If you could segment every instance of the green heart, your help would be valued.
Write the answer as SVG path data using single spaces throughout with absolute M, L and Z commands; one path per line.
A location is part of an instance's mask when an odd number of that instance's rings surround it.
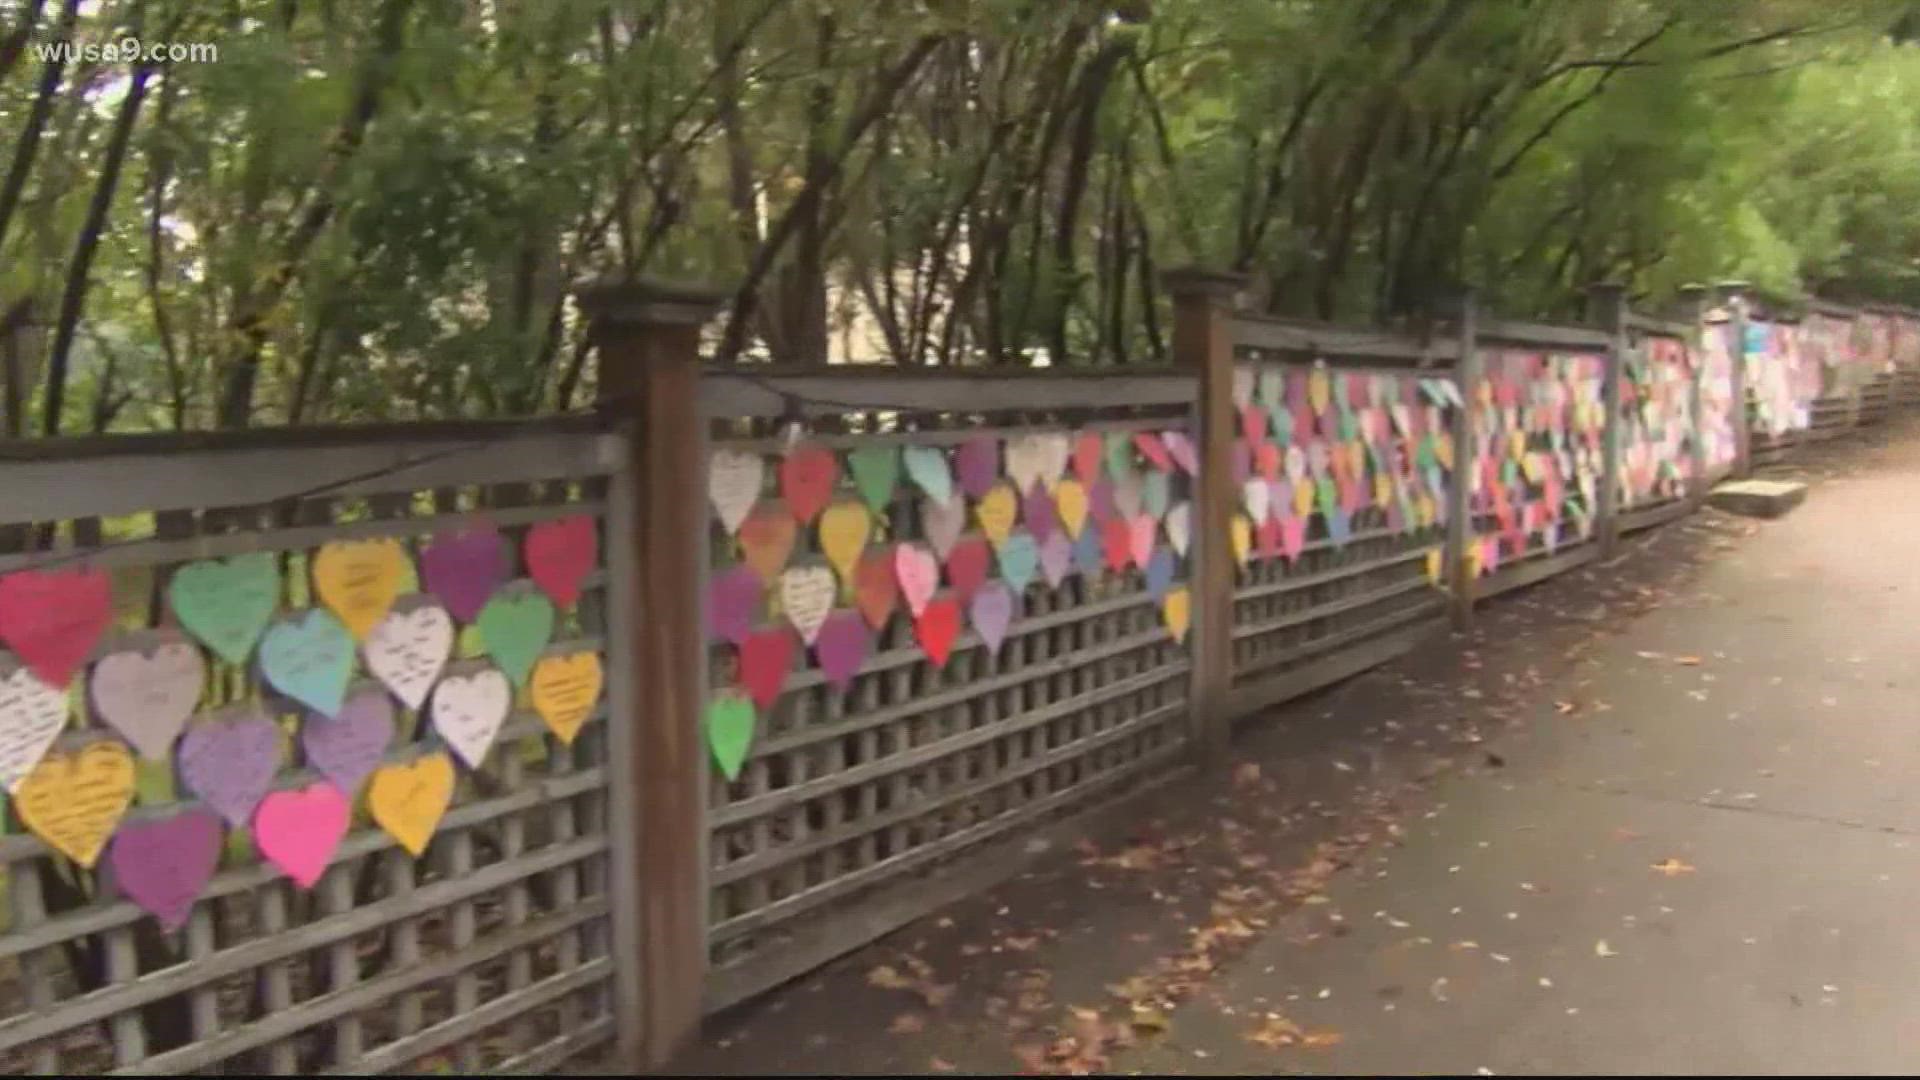
M 730 782 L 737 779 L 752 742 L 756 716 L 752 702 L 744 696 L 730 694 L 713 698 L 708 705 L 705 725 L 708 742 L 716 763 Z
M 168 585 L 168 598 L 182 626 L 231 664 L 243 664 L 271 618 L 279 600 L 280 577 L 275 556 L 269 552 L 257 552 L 220 560 L 204 560 L 177 568 Z
M 1256 395 L 1259 401 L 1265 404 L 1271 410 L 1284 408 L 1285 389 L 1283 372 L 1278 367 L 1268 367 L 1259 372 Z
M 858 490 L 864 500 L 876 514 L 883 512 L 892 499 L 900 472 L 899 455 L 893 447 L 868 447 L 852 451 L 848 456 L 848 463 Z
M 1330 520 L 1338 506 L 1338 491 L 1334 482 L 1330 479 L 1322 478 L 1317 485 L 1317 494 L 1319 506 L 1321 513 Z
M 1117 485 L 1123 477 L 1130 475 L 1135 471 L 1133 458 L 1134 448 L 1131 434 L 1127 432 L 1108 432 L 1104 438 L 1105 455 L 1111 476 Z
M 1156 519 L 1164 517 L 1171 502 L 1170 479 L 1169 474 L 1155 470 L 1145 474 L 1143 490 L 1143 504 L 1149 514 Z
M 524 584 L 495 593 L 481 610 L 476 622 L 488 652 L 516 687 L 524 686 L 534 664 L 548 643 L 554 627 L 555 612 L 552 604 L 544 594 Z

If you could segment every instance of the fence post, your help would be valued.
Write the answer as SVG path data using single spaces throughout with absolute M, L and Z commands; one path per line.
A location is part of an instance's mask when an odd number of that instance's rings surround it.
M 1602 474 L 1596 514 L 1596 527 L 1600 537 L 1602 557 L 1610 555 L 1617 546 L 1619 535 L 1621 434 L 1623 426 L 1621 416 L 1622 381 L 1629 346 L 1627 338 L 1625 284 L 1603 281 L 1589 286 L 1589 322 L 1610 334 L 1610 342 L 1603 373 L 1602 393 L 1605 416 L 1602 444 Z
M 1706 322 L 1706 291 L 1704 285 L 1688 284 L 1679 289 L 1681 317 L 1693 328 L 1687 343 L 1690 355 L 1689 406 L 1692 428 L 1690 442 L 1691 469 L 1692 477 L 1688 493 L 1689 500 L 1697 504 L 1705 499 L 1708 489 L 1708 468 L 1704 443 L 1705 421 L 1702 385 L 1705 378 L 1706 335 L 1710 332 Z
M 1231 543 L 1232 519 L 1237 501 L 1230 457 L 1237 427 L 1233 397 L 1234 359 L 1231 326 L 1233 298 L 1246 284 L 1245 277 L 1193 268 L 1169 270 L 1161 278 L 1174 303 L 1173 354 L 1175 363 L 1197 375 L 1196 407 L 1201 470 L 1195 485 L 1193 547 L 1190 705 L 1195 726 L 1196 745 L 1203 759 L 1218 760 L 1227 751 L 1233 719 L 1228 709 L 1232 685 L 1232 616 L 1235 587 L 1235 562 Z
M 622 635 L 608 660 L 626 668 L 613 681 L 629 688 L 608 722 L 628 726 L 629 761 L 615 761 L 614 785 L 632 789 L 625 801 L 635 820 L 613 835 L 632 837 L 634 851 L 614 853 L 627 903 L 635 906 L 628 943 L 639 955 L 616 957 L 616 969 L 630 972 L 615 1021 L 624 1058 L 650 1069 L 665 1063 L 699 1029 L 707 959 L 703 792 L 705 763 L 700 732 L 706 691 L 703 616 L 705 537 L 695 523 L 705 521 L 705 431 L 699 408 L 700 332 L 723 298 L 718 291 L 633 280 L 613 280 L 582 285 L 576 294 L 597 353 L 600 408 L 624 427 L 629 455 L 613 500 L 623 511 L 608 518 L 609 599 Z
M 1477 541 L 1472 516 L 1471 490 L 1478 468 L 1476 421 L 1479 389 L 1484 380 L 1484 360 L 1477 346 L 1477 299 L 1472 289 L 1465 289 L 1458 299 L 1456 334 L 1459 352 L 1455 367 L 1456 383 L 1463 405 L 1455 410 L 1452 427 L 1453 467 L 1449 479 L 1446 557 L 1452 591 L 1452 615 L 1455 628 L 1463 631 L 1471 628 L 1477 579 L 1473 560 L 1468 557 L 1468 544 Z
M 1742 292 L 1746 287 L 1746 282 L 1722 282 L 1719 288 L 1722 304 L 1729 314 L 1729 332 L 1732 339 L 1732 370 L 1731 387 L 1735 417 L 1734 429 L 1735 443 L 1734 478 L 1745 478 L 1750 474 L 1751 454 L 1751 409 L 1748 401 L 1746 351 L 1747 306 Z

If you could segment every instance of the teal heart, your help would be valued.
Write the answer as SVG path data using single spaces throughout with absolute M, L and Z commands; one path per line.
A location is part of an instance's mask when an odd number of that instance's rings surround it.
M 273 615 L 279 599 L 280 577 L 275 554 L 259 551 L 222 560 L 203 560 L 177 568 L 168 585 L 168 598 L 181 625 L 229 663 L 243 664 Z
M 555 620 L 554 607 L 543 592 L 522 586 L 497 591 L 479 613 L 476 624 L 487 651 L 516 687 L 524 686 L 534 664 L 550 640 Z
M 1449 396 L 1445 390 L 1443 380 L 1421 380 L 1420 386 L 1422 390 L 1433 404 L 1443 406 L 1449 403 Z
M 1031 533 L 1020 531 L 1011 534 L 999 548 L 997 556 L 1001 576 L 1016 593 L 1022 593 L 1034 579 L 1039 566 L 1039 552 Z
M 1426 467 L 1426 473 L 1429 491 L 1436 500 L 1444 501 L 1446 497 L 1446 478 L 1444 473 L 1437 465 L 1431 464 Z
M 953 479 L 951 469 L 945 452 L 937 447 L 916 446 L 906 448 L 903 455 L 905 470 L 910 479 L 934 501 L 944 504 L 951 499 L 953 492 Z
M 1503 485 L 1511 488 L 1516 485 L 1519 475 L 1519 468 L 1510 456 L 1503 461 L 1501 469 L 1501 481 Z
M 716 764 L 730 782 L 737 779 L 752 742 L 756 716 L 751 700 L 742 695 L 728 694 L 710 699 L 706 712 L 705 726 L 708 743 Z
M 1348 380 L 1345 376 L 1336 372 L 1330 375 L 1333 388 L 1333 399 L 1339 410 L 1344 414 L 1351 410 Z
M 1293 414 L 1283 401 L 1269 407 L 1269 414 L 1274 435 L 1274 442 L 1284 448 L 1293 442 Z
M 1269 411 L 1285 408 L 1285 388 L 1284 375 L 1281 369 L 1274 367 L 1267 367 L 1260 372 L 1256 391 L 1258 399 L 1268 407 Z
M 1131 434 L 1127 432 L 1109 432 L 1104 437 L 1105 457 L 1112 477 L 1117 484 L 1124 477 L 1134 472 L 1134 448 Z
M 1339 416 L 1339 425 L 1342 441 L 1352 441 L 1358 437 L 1358 422 L 1354 413 L 1343 404 Z
M 1429 435 L 1421 439 L 1417 444 L 1415 454 L 1416 465 L 1422 469 L 1433 469 L 1437 464 L 1434 436 Z
M 848 463 L 857 489 L 865 502 L 877 514 L 883 512 L 891 502 L 900 472 L 900 460 L 898 452 L 892 447 L 883 446 L 857 449 L 848 454 Z
M 1171 501 L 1170 474 L 1155 470 L 1145 474 L 1142 494 L 1143 504 L 1149 514 L 1156 519 L 1164 518 Z
M 1330 521 L 1338 508 L 1338 492 L 1334 482 L 1327 478 L 1321 478 L 1317 484 L 1317 495 L 1320 512 Z
M 260 665 L 265 678 L 277 691 L 330 718 L 340 713 L 354 663 L 355 643 L 349 631 L 330 611 L 312 607 L 300 615 L 275 623 L 264 633 L 259 645 Z

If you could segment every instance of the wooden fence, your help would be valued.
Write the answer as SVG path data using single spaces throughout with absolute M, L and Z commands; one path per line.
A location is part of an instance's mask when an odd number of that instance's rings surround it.
M 750 997 L 1012 871 L 1056 834 L 1209 761 L 1272 705 L 1388 660 L 1487 598 L 1596 559 L 1622 534 L 1688 513 L 1715 479 L 1920 402 L 1920 319 L 1896 309 L 1772 319 L 1728 295 L 1663 320 L 1627 310 L 1618 290 L 1597 289 L 1591 326 L 1492 320 L 1465 301 L 1424 336 L 1250 316 L 1235 308 L 1238 279 L 1192 272 L 1172 276 L 1176 369 L 1127 373 L 702 370 L 699 338 L 717 295 L 630 283 L 585 289 L 604 397 L 593 415 L 532 422 L 0 443 L 0 781 L 9 796 L 0 843 L 0 1050 L 10 1072 L 543 1072 L 586 1053 L 659 1064 L 714 1010 Z

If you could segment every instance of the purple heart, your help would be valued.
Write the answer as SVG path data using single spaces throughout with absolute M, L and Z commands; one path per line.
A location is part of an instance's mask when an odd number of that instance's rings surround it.
M 333 719 L 310 711 L 306 716 L 301 730 L 302 744 L 308 763 L 350 798 L 382 760 L 392 739 L 394 728 L 394 708 L 391 700 L 384 692 L 368 689 L 352 694 Z
M 186 785 L 235 828 L 245 827 L 258 803 L 266 795 L 278 766 L 280 731 L 272 721 L 255 714 L 232 720 L 212 720 L 190 726 L 178 746 L 177 755 L 180 775 Z
M 507 579 L 509 559 L 505 538 L 489 524 L 438 534 L 420 555 L 424 585 L 462 623 L 472 623 L 493 593 Z
M 1029 531 L 1037 541 L 1044 542 L 1057 530 L 1060 524 L 1054 499 L 1044 484 L 1036 484 L 1023 498 L 1023 518 Z
M 123 824 L 114 836 L 109 857 L 115 882 L 122 893 L 143 909 L 155 916 L 165 930 L 174 931 L 186 922 L 195 902 L 216 869 L 222 842 L 220 819 L 206 810 L 192 809 L 164 819 Z
M 1198 476 L 1199 468 L 1196 451 L 1192 441 L 1184 431 L 1168 431 L 1161 434 L 1162 441 L 1174 461 L 1190 475 Z
M 971 498 L 978 499 L 984 497 L 997 480 L 999 471 L 999 447 L 997 441 L 987 436 L 977 436 L 962 444 L 956 456 L 956 466 L 962 491 Z
M 1071 567 L 1073 555 L 1073 544 L 1062 531 L 1053 533 L 1041 544 L 1039 552 L 1040 567 L 1049 587 L 1058 588 L 1065 579 Z
M 1003 582 L 995 581 L 982 586 L 974 595 L 969 605 L 969 615 L 974 628 L 981 636 L 991 653 L 997 653 L 1004 641 L 1012 619 L 1015 600 L 1012 592 Z
M 1252 471 L 1252 451 L 1248 443 L 1237 438 L 1232 444 L 1231 455 L 1231 474 L 1236 486 L 1243 486 Z
M 815 655 L 828 682 L 839 691 L 845 692 L 867 657 L 870 641 L 868 627 L 858 613 L 850 610 L 836 610 L 827 617 L 814 644 Z
M 1114 484 L 1104 475 L 1089 488 L 1089 507 L 1090 513 L 1095 522 L 1103 524 L 1120 515 L 1116 502 Z M 1098 530 L 1083 530 L 1083 536 L 1087 533 Z
M 765 586 L 750 566 L 742 564 L 711 578 L 709 589 L 708 621 L 710 635 L 738 646 L 743 644 L 751 634 L 764 603 Z

